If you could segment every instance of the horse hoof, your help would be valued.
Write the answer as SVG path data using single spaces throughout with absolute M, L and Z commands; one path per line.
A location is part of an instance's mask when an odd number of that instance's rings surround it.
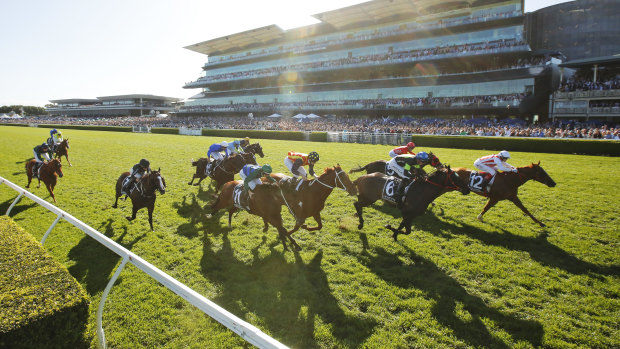
M 363 224 L 359 224 L 358 226 L 358 230 L 359 228 L 360 230 L 363 228 Z
M 131 217 L 127 217 L 126 218 L 128 221 L 132 221 L 132 218 Z
M 544 223 L 540 223 L 541 228 L 542 227 L 546 227 L 546 225 Z
M 480 216 L 477 217 L 477 218 L 479 221 L 484 223 L 483 218 Z
M 385 228 L 390 229 L 392 228 L 390 224 L 388 224 L 384 225 Z
M 197 184 L 192 184 L 195 186 L 199 186 L 199 183 L 195 183 Z
M 117 205 L 112 205 L 112 208 L 117 208 Z

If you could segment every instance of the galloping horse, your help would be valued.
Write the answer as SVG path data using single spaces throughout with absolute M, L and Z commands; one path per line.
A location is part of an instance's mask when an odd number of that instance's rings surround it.
M 156 199 L 156 189 L 163 195 L 165 193 L 166 185 L 165 179 L 160 175 L 160 169 L 157 170 L 145 175 L 141 179 L 139 183 L 135 184 L 131 191 L 129 196 L 132 201 L 132 217 L 125 217 L 129 221 L 135 220 L 137 211 L 142 208 L 147 207 L 148 213 L 148 219 L 152 232 L 153 230 L 152 216 Z M 130 176 L 130 172 L 125 172 L 121 174 L 116 183 L 116 193 L 115 202 L 112 206 L 113 208 L 117 208 L 118 198 L 122 196 L 121 191 L 123 183 L 126 177 Z
M 68 138 L 59 143 L 56 148 L 55 153 L 55 158 L 59 159 L 61 162 L 61 157 L 64 156 L 69 164 L 69 166 L 72 166 L 68 157 L 68 153 L 69 145 Z
M 476 218 L 483 223 L 483 215 L 499 201 L 506 200 L 510 200 L 534 221 L 544 228 L 545 224 L 536 219 L 524 206 L 518 197 L 518 188 L 530 180 L 534 180 L 551 187 L 555 187 L 556 184 L 541 166 L 539 161 L 537 165 L 533 163 L 531 165 L 517 168 L 517 173 L 508 172 L 497 174 L 491 187 L 490 192 L 475 187 L 475 180 L 481 178 L 478 176 L 470 177 L 472 171 L 465 168 L 459 168 L 455 170 L 470 186 L 475 193 L 489 198 L 489 199 L 483 210 Z
M 262 158 L 264 155 L 262 148 L 259 143 L 254 143 L 245 148 L 245 153 L 236 154 L 224 160 L 216 169 L 223 165 L 223 167 L 216 173 L 215 169 L 212 169 L 212 178 L 216 181 L 218 190 L 224 183 L 234 180 L 234 174 L 241 170 L 244 164 L 257 164 L 255 157 L 255 153 Z M 200 185 L 201 181 L 207 177 L 206 170 L 207 164 L 211 161 L 207 158 L 201 158 L 197 161 L 192 161 L 192 166 L 196 166 L 196 171 L 188 185 Z M 242 157 L 238 158 L 231 162 L 231 166 L 227 166 L 223 163 L 229 159 L 233 159 L 238 156 Z M 193 184 L 193 180 L 197 178 L 200 180 L 197 183 Z
M 465 195 L 469 194 L 470 190 L 465 182 L 460 178 L 458 174 L 447 166 L 429 174 L 424 180 L 417 180 L 411 184 L 405 196 L 405 200 L 401 209 L 400 208 L 403 218 L 397 230 L 389 225 L 384 226 L 393 232 L 393 237 L 396 242 L 398 234 L 404 234 L 409 235 L 411 231 L 411 222 L 414 218 L 423 214 L 430 203 L 443 194 L 449 191 L 457 190 Z M 389 177 L 381 173 L 372 173 L 358 178 L 354 182 L 358 190 L 358 201 L 354 203 L 359 220 L 358 229 L 362 229 L 364 224 L 362 208 L 368 206 L 382 198 L 383 192 Z M 401 231 L 403 227 L 407 230 L 405 232 Z
M 309 231 L 320 230 L 322 226 L 321 212 L 324 207 L 326 200 L 335 187 L 346 191 L 351 195 L 357 195 L 357 190 L 346 173 L 339 164 L 334 167 L 325 169 L 323 173 L 318 178 L 311 180 L 304 180 L 297 192 L 298 182 L 290 181 L 291 177 L 285 175 L 281 173 L 272 173 L 271 177 L 277 180 L 283 190 L 279 199 L 281 205 L 286 205 L 295 218 L 296 222 L 295 227 L 286 233 L 289 237 L 301 227 Z M 315 227 L 307 227 L 304 223 L 308 217 L 313 217 L 318 225 Z M 266 228 L 267 222 L 264 223 Z
M 41 187 L 40 186 L 40 182 L 43 181 L 48 191 L 53 199 L 54 203 L 56 203 L 56 200 L 53 191 L 57 182 L 57 174 L 59 177 L 63 177 L 62 166 L 58 159 L 53 159 L 44 164 L 39 168 L 38 179 L 38 184 L 37 188 Z M 32 179 L 33 167 L 37 161 L 34 159 L 29 160 L 25 165 L 28 182 L 25 188 L 29 188 Z
M 350 170 L 349 173 L 361 172 L 365 170 L 369 174 L 377 172 L 386 174 L 390 176 L 397 176 L 397 174 L 391 169 L 387 165 L 390 160 L 378 160 L 370 163 L 362 167 L 360 165 L 356 168 Z M 429 154 L 429 165 L 436 168 L 439 168 L 443 166 L 437 157 L 431 152 Z
M 286 242 L 287 237 L 295 249 L 299 250 L 301 249 L 294 239 L 289 235 L 287 236 L 287 232 L 283 225 L 281 213 L 281 205 L 276 203 L 279 202 L 280 190 L 276 185 L 267 183 L 258 186 L 254 189 L 248 200 L 249 213 L 263 218 L 265 225 L 263 232 L 266 232 L 269 224 L 273 225 L 277 230 L 283 244 L 284 250 L 288 250 Z M 240 209 L 234 205 L 234 191 L 236 186 L 240 184 L 243 185 L 243 181 L 239 180 L 225 183 L 218 197 L 211 207 L 213 213 L 221 209 L 227 209 L 229 214 L 228 223 L 231 227 L 232 215 Z

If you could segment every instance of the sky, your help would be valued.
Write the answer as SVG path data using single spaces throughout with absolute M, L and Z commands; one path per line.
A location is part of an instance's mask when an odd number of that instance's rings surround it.
M 364 2 L 363 0 L 314 0 L 308 1 L 284 0 L 89 0 L 1 0 L 2 28 L 0 32 L 0 105 L 20 105 L 43 106 L 56 99 L 83 98 L 129 94 L 148 94 L 186 99 L 199 92 L 199 89 L 182 89 L 183 85 L 198 78 L 208 56 L 183 48 L 192 44 L 252 29 L 274 24 L 286 29 L 311 23 L 311 15 Z M 529 12 L 569 0 L 525 0 L 525 11 Z

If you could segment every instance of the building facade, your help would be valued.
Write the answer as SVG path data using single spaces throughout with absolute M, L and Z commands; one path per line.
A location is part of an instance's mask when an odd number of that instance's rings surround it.
M 541 79 L 545 80 L 548 57 L 534 55 L 524 36 L 523 0 L 440 1 L 436 0 L 375 0 L 353 6 L 315 15 L 322 23 L 285 31 L 274 25 L 235 34 L 191 45 L 186 48 L 209 56 L 203 68 L 203 76 L 186 84 L 184 88 L 199 89 L 199 93 L 188 100 L 178 113 L 188 115 L 252 114 L 257 115 L 306 113 L 348 115 L 513 115 L 523 113 L 521 101 L 528 96 L 534 96 Z
M 96 99 L 71 99 L 49 100 L 54 106 L 46 107 L 46 111 L 51 115 L 78 117 L 92 117 L 99 116 L 103 117 L 124 116 L 138 116 L 162 114 L 166 114 L 175 111 L 175 103 L 177 103 L 182 99 L 171 97 L 157 96 L 146 94 L 133 94 L 131 95 L 124 95 L 97 97 Z

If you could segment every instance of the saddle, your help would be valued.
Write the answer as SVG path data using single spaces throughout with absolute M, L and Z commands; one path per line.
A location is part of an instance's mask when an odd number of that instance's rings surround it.
M 244 185 L 242 182 L 241 184 L 237 184 L 233 190 L 233 205 L 238 208 L 243 210 L 250 211 L 249 204 L 249 193 L 244 190 Z
M 292 177 L 286 176 L 279 182 L 281 187 L 282 187 L 299 192 L 310 186 L 312 182 L 312 180 L 304 180 L 298 177 Z
M 494 181 L 496 176 L 490 180 L 485 188 L 481 187 L 484 180 L 489 174 L 488 172 L 476 171 L 472 170 L 470 174 L 468 186 L 471 191 L 482 193 L 486 192 L 487 193 L 489 192 Z
M 382 191 L 382 199 L 390 202 L 396 204 L 398 200 L 399 193 L 397 191 L 402 181 L 399 177 L 389 176 L 386 181 Z M 403 196 L 405 195 L 409 189 L 410 185 L 408 185 L 405 189 Z
M 126 187 L 130 180 L 130 175 L 123 180 L 121 188 L 121 194 L 123 194 L 129 196 L 130 196 L 133 191 L 137 188 L 138 183 L 136 183 L 134 182 L 132 186 L 129 188 L 126 188 Z M 126 192 L 127 190 L 128 189 L 128 192 Z

